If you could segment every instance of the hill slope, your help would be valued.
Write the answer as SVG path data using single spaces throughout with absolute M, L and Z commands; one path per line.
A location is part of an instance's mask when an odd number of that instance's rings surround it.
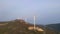
M 56 24 L 52 24 L 46 25 L 46 28 L 51 34 L 52 32 L 56 34 L 60 34 L 60 23 Z
M 33 27 L 33 24 L 30 24 L 26 22 L 23 20 L 14 20 L 12 21 L 7 22 L 3 23 L 0 23 L 0 24 L 4 24 L 5 25 L 0 25 L 0 34 L 42 34 L 44 33 L 36 30 L 29 30 L 28 27 Z M 39 27 L 37 24 L 36 27 Z
M 4 22 L 0 22 L 0 34 L 56 34 L 60 34 L 59 31 L 60 33 L 60 24 L 50 24 L 45 26 L 41 25 L 36 25 L 35 28 L 35 30 L 33 24 L 28 23 L 23 20 L 20 19 L 20 20 L 17 19 L 15 20 Z M 44 33 L 44 32 L 45 32 L 46 33 Z

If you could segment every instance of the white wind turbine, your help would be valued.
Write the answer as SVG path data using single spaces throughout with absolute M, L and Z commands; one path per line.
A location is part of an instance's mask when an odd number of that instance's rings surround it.
M 35 25 L 36 21 L 35 23 L 36 17 L 34 15 L 34 31 L 36 27 Z

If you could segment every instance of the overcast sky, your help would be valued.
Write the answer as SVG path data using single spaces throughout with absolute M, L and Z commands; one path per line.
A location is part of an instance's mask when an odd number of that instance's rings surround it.
M 49 24 L 56 23 L 60 23 L 60 0 L 0 0 L 0 21 L 3 21 L 14 20 L 14 19 L 24 17 L 22 18 L 26 17 L 28 22 L 34 23 L 33 22 L 33 17 L 35 14 L 36 18 L 36 24 Z

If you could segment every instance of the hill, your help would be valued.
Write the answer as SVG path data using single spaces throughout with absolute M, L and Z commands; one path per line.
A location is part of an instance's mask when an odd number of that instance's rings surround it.
M 34 25 L 24 21 L 25 20 L 19 19 L 14 20 L 10 21 L 0 22 L 0 34 L 60 34 L 60 24 L 49 24 L 44 26 L 42 25 L 37 25 L 37 23 L 34 29 Z
M 6 22 L 0 22 L 0 34 L 43 34 L 43 30 L 42 26 L 40 26 L 36 25 L 36 29 L 32 29 L 34 28 L 33 25 L 33 24 L 28 23 L 23 20 L 19 19 L 21 20 L 15 19 L 17 20 L 14 20 Z
M 56 23 L 58 24 L 50 24 L 46 25 L 46 28 L 50 33 L 53 32 L 56 34 L 60 34 L 60 23 Z

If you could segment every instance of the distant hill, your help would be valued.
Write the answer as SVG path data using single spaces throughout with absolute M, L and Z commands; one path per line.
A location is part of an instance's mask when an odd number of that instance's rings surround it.
M 60 34 L 60 23 L 56 23 L 58 24 L 52 24 L 46 25 L 46 29 L 50 29 L 48 30 L 53 31 L 56 33 L 54 34 Z
M 56 31 L 60 31 L 60 23 L 56 24 L 52 24 L 46 25 L 48 27 Z

